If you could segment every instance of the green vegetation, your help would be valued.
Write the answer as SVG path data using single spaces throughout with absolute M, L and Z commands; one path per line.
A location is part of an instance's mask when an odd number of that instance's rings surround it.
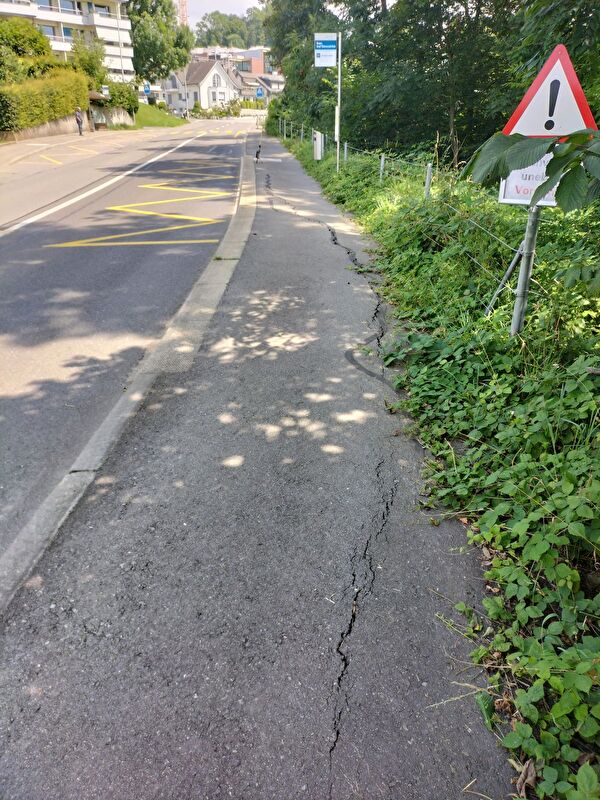
M 132 116 L 137 113 L 140 106 L 137 90 L 130 84 L 118 82 L 108 82 L 110 100 L 109 98 L 108 105 L 112 107 L 119 107 L 124 109 Z
M 156 106 L 152 106 L 144 104 L 140 104 L 136 116 L 136 122 L 135 127 L 139 128 L 148 127 L 175 127 L 187 124 L 187 120 L 182 119 L 164 111 Z
M 0 18 L 0 46 L 8 48 L 17 56 L 23 58 L 41 56 L 49 56 L 51 52 L 49 41 L 29 20 L 14 18 Z
M 266 45 L 266 33 L 264 27 L 264 22 L 267 13 L 265 9 L 253 7 L 247 10 L 246 14 L 242 17 L 235 14 L 226 14 L 216 11 L 205 14 L 196 26 L 196 43 L 198 47 L 220 46 L 247 49 L 260 45 Z
M 128 5 L 128 12 L 132 28 L 132 40 L 134 52 L 133 62 L 136 73 L 142 78 L 151 82 L 167 77 L 170 73 L 187 65 L 189 61 L 191 49 L 194 45 L 194 35 L 189 27 L 178 25 L 175 6 L 172 0 L 132 0 Z
M 247 109 L 262 110 L 266 109 L 266 101 L 259 99 L 257 100 L 241 100 L 241 108 Z
M 490 138 L 476 154 L 463 172 L 464 177 L 470 176 L 477 182 L 493 186 L 500 178 L 506 178 L 512 170 L 517 170 L 531 165 L 546 155 L 551 156 L 546 168 L 547 179 L 537 187 L 531 198 L 530 205 L 535 206 L 548 192 L 556 187 L 556 202 L 566 212 L 575 210 L 587 204 L 596 202 L 600 197 L 600 131 L 586 130 L 568 136 L 537 139 L 516 134 L 509 136 L 500 133 Z
M 190 113 L 192 117 L 200 119 L 218 119 L 228 117 L 239 117 L 241 105 L 238 100 L 233 100 L 228 103 L 211 107 L 208 109 L 202 109 L 199 102 L 194 103 L 194 106 Z
M 489 318 L 482 313 L 510 260 L 524 230 L 525 209 L 498 205 L 494 195 L 443 171 L 436 174 L 432 197 L 426 202 L 423 191 L 424 165 L 395 160 L 380 186 L 376 155 L 353 155 L 336 176 L 333 155 L 314 163 L 310 143 L 289 145 L 334 201 L 351 211 L 378 243 L 382 295 L 394 305 L 403 331 L 384 359 L 405 366 L 397 386 L 406 396 L 399 405 L 412 414 L 420 437 L 432 454 L 426 473 L 431 504 L 441 503 L 465 524 L 469 541 L 481 548 L 486 579 L 482 613 L 458 603 L 457 609 L 468 614 L 465 635 L 478 636 L 472 658 L 489 672 L 490 688 L 476 697 L 489 727 L 499 726 L 504 744 L 539 798 L 586 800 L 600 797 L 597 754 L 600 741 L 600 511 L 600 432 L 599 255 L 600 211 L 597 205 L 567 216 L 558 209 L 544 209 L 526 325 L 522 337 L 509 337 L 513 295 L 506 289 Z
M 86 40 L 83 35 L 79 35 L 74 38 L 72 49 L 72 59 L 76 69 L 88 76 L 88 81 L 90 90 L 98 90 L 106 81 L 107 75 L 107 71 L 104 65 L 105 49 L 104 44 L 96 37 L 90 41 Z
M 72 114 L 78 105 L 84 110 L 89 106 L 88 93 L 88 84 L 85 76 L 74 71 L 60 70 L 42 79 L 32 79 L 17 83 L 0 85 L 0 130 L 9 131 L 21 130 Z
M 492 134 L 500 130 L 539 68 L 558 42 L 566 44 L 592 108 L 600 99 L 600 6 L 596 0 L 480 0 L 458 3 L 448 0 L 399 0 L 392 5 L 383 0 L 365 4 L 362 0 L 343 0 L 335 4 L 336 15 L 325 0 L 269 0 L 266 24 L 274 60 L 281 64 L 287 82 L 282 102 L 297 120 L 323 131 L 333 131 L 335 98 L 335 69 L 313 69 L 313 32 L 343 30 L 344 84 L 342 138 L 356 146 L 405 148 L 428 143 L 431 150 L 436 142 L 441 157 L 456 166 Z

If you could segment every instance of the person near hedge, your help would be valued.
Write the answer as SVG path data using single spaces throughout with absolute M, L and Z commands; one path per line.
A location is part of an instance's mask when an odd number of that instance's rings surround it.
M 75 117 L 79 132 L 79 136 L 83 135 L 83 114 L 81 108 L 77 106 L 75 114 Z

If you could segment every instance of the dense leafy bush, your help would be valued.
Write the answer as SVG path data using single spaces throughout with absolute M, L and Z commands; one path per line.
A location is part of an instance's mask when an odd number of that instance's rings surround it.
M 138 111 L 139 103 L 138 94 L 134 87 L 130 84 L 118 82 L 109 82 L 109 99 L 108 104 L 112 107 L 119 107 L 124 109 L 132 115 Z
M 15 17 L 0 18 L 0 45 L 7 47 L 18 56 L 22 57 L 31 56 L 48 56 L 52 54 L 48 38 L 28 20 Z
M 73 114 L 77 106 L 84 109 L 88 107 L 88 86 L 85 76 L 75 72 L 60 70 L 43 79 L 34 79 L 15 84 L 0 86 L 0 130 L 20 130 L 38 125 Z
M 0 44 L 0 84 L 5 83 L 17 83 L 23 80 L 26 76 L 26 69 L 21 60 L 14 52 L 11 48 L 4 44 Z
M 199 119 L 216 119 L 228 117 L 240 117 L 240 104 L 238 100 L 233 100 L 226 104 L 213 106 L 208 109 L 202 109 L 197 101 L 190 113 L 191 116 Z
M 313 163 L 310 144 L 292 146 L 332 198 L 352 211 L 379 243 L 384 295 L 395 304 L 405 331 L 386 355 L 387 362 L 402 362 L 406 368 L 397 384 L 407 393 L 402 405 L 412 414 L 433 457 L 427 469 L 430 493 L 467 525 L 469 541 L 480 546 L 485 567 L 484 634 L 471 655 L 490 672 L 490 690 L 477 696 L 488 725 L 501 724 L 504 746 L 513 751 L 532 778 L 538 798 L 588 800 L 600 797 L 597 755 L 600 738 L 600 511 L 600 424 L 599 255 L 600 213 L 597 205 L 567 217 L 556 209 L 544 209 L 524 337 L 509 338 L 513 294 L 505 290 L 495 311 L 487 319 L 482 312 L 513 253 L 501 242 L 517 247 L 524 230 L 525 208 L 499 206 L 493 195 L 440 174 L 430 201 L 423 200 L 423 168 L 396 162 L 396 173 L 379 185 L 376 156 L 354 156 L 337 177 L 332 156 Z
M 241 108 L 248 109 L 263 110 L 266 106 L 265 100 L 256 99 L 258 100 L 248 100 L 246 99 L 241 101 Z

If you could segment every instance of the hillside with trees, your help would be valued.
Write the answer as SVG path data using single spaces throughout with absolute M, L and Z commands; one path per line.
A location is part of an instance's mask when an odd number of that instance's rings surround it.
M 268 44 L 266 31 L 264 25 L 267 13 L 265 9 L 252 7 L 242 16 L 215 11 L 205 14 L 196 26 L 196 45 L 200 47 L 216 46 L 246 48 Z
M 555 44 L 565 43 L 592 106 L 600 102 L 600 11 L 596 0 L 471 0 L 459 4 L 443 0 L 399 0 L 389 8 L 385 0 L 347 0 L 330 5 L 322 0 L 269 0 L 265 23 L 275 60 L 281 64 L 286 78 L 285 105 L 319 129 L 332 129 L 335 100 L 330 77 L 313 69 L 313 31 L 344 31 L 344 91 L 343 138 L 355 144 L 378 146 L 388 143 L 403 148 L 439 140 L 447 157 L 456 164 L 470 154 L 477 146 L 500 127 Z

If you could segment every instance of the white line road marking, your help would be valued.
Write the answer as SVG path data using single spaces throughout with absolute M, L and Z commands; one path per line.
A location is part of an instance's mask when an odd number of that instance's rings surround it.
M 32 216 L 0 232 L 0 238 L 1 238 L 24 227 L 47 217 L 93 195 L 135 173 L 145 167 L 161 159 L 200 137 L 197 135 L 183 141 L 174 147 L 162 153 L 156 155 L 150 159 L 122 173 L 83 193 Z

